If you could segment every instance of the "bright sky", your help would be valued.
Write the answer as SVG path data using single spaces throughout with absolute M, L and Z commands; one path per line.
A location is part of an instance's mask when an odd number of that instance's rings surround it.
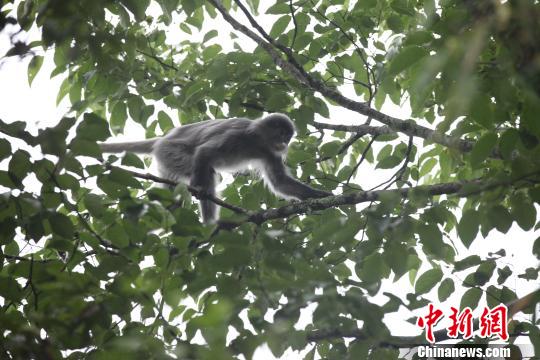
M 0 118 L 8 123 L 17 120 L 27 121 L 29 130 L 55 125 L 69 109 L 69 105 L 65 100 L 56 107 L 56 94 L 64 77 L 58 76 L 51 79 L 50 74 L 53 68 L 51 56 L 46 56 L 44 64 L 34 81 L 32 87 L 28 86 L 26 70 L 30 59 L 7 58 L 0 61 Z M 540 235 L 539 231 L 524 232 L 515 224 L 506 235 L 493 230 L 486 239 L 477 238 L 468 251 L 461 243 L 454 232 L 451 239 L 459 254 L 458 260 L 475 253 L 485 258 L 490 253 L 505 248 L 507 256 L 498 261 L 498 265 L 507 265 L 513 270 L 513 276 L 505 283 L 521 297 L 534 290 L 539 285 L 518 278 L 517 275 L 523 273 L 526 268 L 537 265 L 538 261 L 531 253 L 533 241 Z M 417 327 L 405 322 L 409 317 L 420 315 L 419 311 L 413 314 L 400 308 L 402 311 L 386 316 L 385 321 L 394 335 L 410 335 L 419 333 Z M 365 169 L 357 176 L 357 182 L 366 188 L 386 180 L 393 171 Z M 316 119 L 338 123 L 362 123 L 365 119 L 342 108 L 331 107 L 330 119 Z M 402 298 L 412 288 L 407 275 L 395 283 L 385 281 L 381 292 L 386 291 Z M 387 103 L 382 111 L 400 118 L 405 118 L 410 114 L 407 107 L 400 107 Z M 139 139 L 144 136 L 144 130 L 138 125 L 132 123 L 126 129 L 125 135 L 121 139 Z M 443 309 L 449 310 L 449 305 L 458 307 L 463 291 L 456 291 L 449 299 Z M 9 39 L 5 31 L 0 34 L 0 57 L 9 47 Z M 265 347 L 257 350 L 254 359 L 275 359 Z M 300 354 L 289 350 L 281 359 L 294 360 L 303 358 Z M 467 273 L 451 274 L 445 271 L 455 282 L 457 286 Z M 381 304 L 387 302 L 387 297 L 379 294 L 371 301 Z M 426 296 L 437 304 L 437 287 Z M 310 320 L 311 311 L 303 311 L 302 323 L 306 323 Z M 177 30 L 170 34 L 174 39 L 185 35 Z M 424 264 L 418 273 L 421 274 L 430 268 Z M 269 30 L 271 18 L 262 24 Z M 222 44 L 230 40 L 226 37 L 218 40 Z M 5 168 L 8 162 L 0 162 L 0 167 Z M 217 28 L 229 25 L 217 23 Z M 518 343 L 528 343 L 527 338 Z M 449 324 L 440 323 L 440 328 Z M 417 145 L 421 148 L 422 144 L 418 141 Z M 355 94 L 346 94 L 352 98 Z M 515 318 L 523 319 L 522 315 Z M 28 184 L 33 187 L 38 184 Z

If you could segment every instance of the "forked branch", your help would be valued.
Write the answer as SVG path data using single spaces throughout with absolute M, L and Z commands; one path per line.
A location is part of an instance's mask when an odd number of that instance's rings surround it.
M 388 126 L 391 130 L 411 136 L 423 138 L 428 141 L 464 152 L 468 152 L 472 149 L 473 143 L 469 141 L 443 134 L 415 123 L 413 120 L 404 120 L 385 114 L 370 107 L 367 103 L 354 100 L 346 97 L 337 90 L 328 86 L 304 70 L 294 58 L 292 50 L 274 41 L 255 20 L 239 0 L 235 0 L 252 25 L 261 35 L 255 32 L 239 22 L 234 16 L 229 13 L 220 0 L 209 0 L 221 14 L 226 21 L 236 30 L 249 37 L 268 53 L 276 65 L 280 67 L 302 84 L 309 86 L 312 90 L 317 91 L 343 107 L 374 119 Z M 285 58 L 281 55 L 285 53 Z

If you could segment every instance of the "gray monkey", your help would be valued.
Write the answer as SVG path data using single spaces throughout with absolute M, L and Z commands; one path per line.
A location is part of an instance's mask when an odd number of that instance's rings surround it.
M 175 181 L 186 183 L 208 195 L 215 195 L 216 180 L 216 171 L 239 171 L 250 166 L 259 170 L 266 184 L 274 193 L 286 198 L 302 199 L 313 198 L 320 198 L 332 195 L 332 193 L 313 188 L 291 177 L 284 163 L 290 141 L 295 131 L 294 125 L 288 116 L 280 113 L 274 113 L 254 121 L 244 118 L 235 118 L 223 120 L 209 120 L 175 128 L 164 136 L 136 142 L 112 143 L 100 143 L 101 151 L 109 153 L 117 153 L 125 151 L 151 154 L 157 161 L 160 176 Z M 218 213 L 216 204 L 209 200 L 201 199 L 202 218 L 205 223 L 212 223 L 217 219 Z

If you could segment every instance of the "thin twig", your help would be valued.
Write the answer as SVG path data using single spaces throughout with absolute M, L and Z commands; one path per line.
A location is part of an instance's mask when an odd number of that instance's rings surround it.
M 351 179 L 365 159 L 367 155 L 368 152 L 372 146 L 378 135 L 376 135 L 372 137 L 372 138 L 369 142 L 366 147 L 363 151 L 360 159 L 353 168 L 348 178 L 347 179 L 346 184 L 349 184 Z
M 353 38 L 338 24 L 333 20 L 329 18 L 324 14 L 317 9 L 314 2 L 311 0 L 311 2 L 316 13 L 331 24 L 343 34 L 355 48 L 355 51 L 359 56 L 365 67 L 368 82 L 367 86 L 366 86 L 369 92 L 369 101 L 373 100 L 373 91 L 370 76 L 371 67 L 370 66 L 362 51 L 363 49 L 358 46 Z
M 402 176 L 405 171 L 408 164 L 410 160 L 410 156 L 412 149 L 413 142 L 413 138 L 409 136 L 409 141 L 406 154 L 403 163 L 397 171 L 387 180 L 369 189 L 369 191 L 371 191 L 376 189 L 384 185 L 383 190 L 385 190 L 401 179 Z
M 297 37 L 298 29 L 298 25 L 295 14 L 295 10 L 292 3 L 292 0 L 289 0 L 289 5 L 290 11 L 294 26 L 294 30 L 293 37 L 290 47 L 293 48 Z
M 161 65 L 162 67 L 176 71 L 178 71 L 178 68 L 173 65 L 168 64 L 166 63 L 157 56 L 158 55 L 149 54 L 141 50 L 137 49 L 136 51 L 141 54 L 145 56 L 149 57 L 153 59 Z

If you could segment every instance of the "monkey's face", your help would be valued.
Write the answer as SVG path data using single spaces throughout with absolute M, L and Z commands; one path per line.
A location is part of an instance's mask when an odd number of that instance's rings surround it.
M 288 145 L 295 131 L 292 121 L 284 114 L 275 113 L 264 118 L 255 123 L 257 127 L 257 132 L 271 151 L 282 155 L 287 152 Z
M 270 144 L 274 152 L 283 153 L 287 152 L 288 146 L 293 134 L 290 130 L 283 127 L 277 127 L 272 129 L 270 139 Z

